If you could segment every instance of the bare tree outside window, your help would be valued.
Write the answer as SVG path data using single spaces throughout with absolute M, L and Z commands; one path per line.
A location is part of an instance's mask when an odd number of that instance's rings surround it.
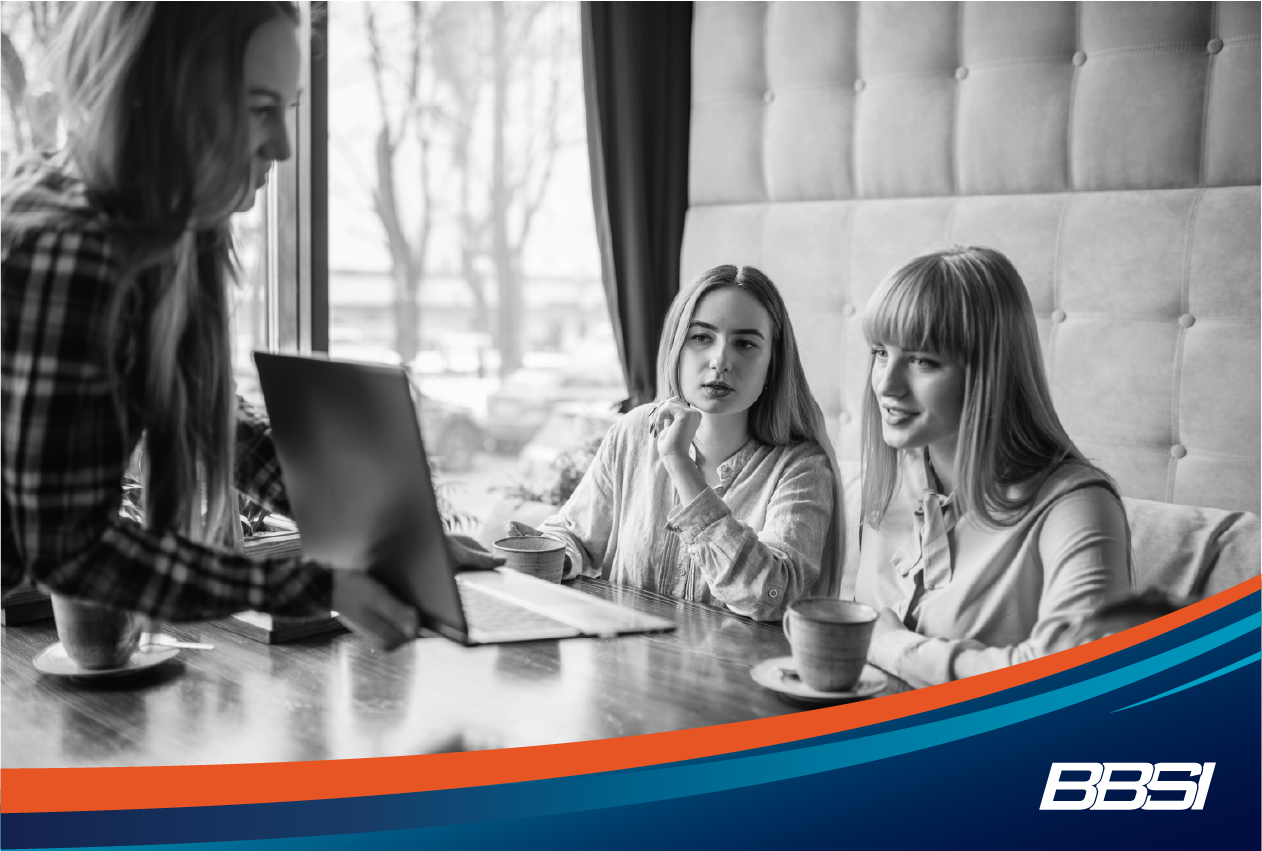
M 425 278 L 435 270 L 430 244 L 439 220 L 456 233 L 458 275 L 474 301 L 473 330 L 491 333 L 499 358 L 499 373 L 504 376 L 522 365 L 523 275 L 522 259 L 551 183 L 559 153 L 584 144 L 581 77 L 576 7 L 565 3 L 357 3 L 375 100 L 373 170 L 369 171 L 348 140 L 334 129 L 334 145 L 357 161 L 361 188 L 367 188 L 389 257 L 395 302 L 393 348 L 405 363 L 418 353 L 419 296 Z M 349 33 L 343 25 L 355 12 L 332 8 L 334 40 Z M 494 283 L 494 297 L 487 290 L 488 272 Z
M 56 95 L 46 77 L 44 61 L 57 24 L 72 4 L 63 2 L 6 2 L 0 8 L 0 53 L 4 109 L 2 168 L 6 173 L 14 158 L 32 150 L 48 150 L 57 147 L 58 112 Z
M 539 440 L 546 421 L 574 402 L 600 409 L 581 423 L 608 427 L 605 411 L 625 394 L 600 278 L 587 163 L 578 4 L 573 2 L 386 2 L 329 4 L 330 168 L 330 352 L 332 356 L 406 364 L 422 388 L 422 428 L 428 448 L 448 470 L 462 470 L 472 491 L 510 483 L 520 456 L 554 457 L 564 447 Z M 480 515 L 482 506 L 466 503 L 460 507 Z

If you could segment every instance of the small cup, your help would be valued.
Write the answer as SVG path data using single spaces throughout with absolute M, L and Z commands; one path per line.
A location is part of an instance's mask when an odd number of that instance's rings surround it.
M 69 597 L 54 593 L 50 595 L 59 639 L 70 659 L 85 670 L 98 670 L 123 667 L 138 648 L 145 619 L 135 613 L 116 609 L 85 599 Z
M 806 598 L 791 604 L 784 619 L 783 629 L 790 642 L 795 666 L 799 677 L 808 687 L 821 692 L 842 692 L 853 688 L 863 670 L 877 614 L 875 610 L 861 603 L 831 598 Z
M 564 569 L 565 545 L 556 539 L 544 536 L 502 538 L 494 542 L 494 547 L 504 555 L 507 567 L 552 583 L 561 583 Z

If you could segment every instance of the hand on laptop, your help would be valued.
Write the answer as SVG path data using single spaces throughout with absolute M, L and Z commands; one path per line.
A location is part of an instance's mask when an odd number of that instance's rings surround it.
M 448 535 L 448 542 L 450 551 L 455 562 L 462 567 L 468 568 L 489 569 L 503 565 L 506 560 L 502 557 L 493 555 L 485 549 L 475 540 L 465 535 Z
M 343 622 L 355 632 L 380 649 L 391 650 L 416 637 L 420 626 L 418 613 L 410 606 L 399 600 L 382 584 L 365 573 L 348 570 L 333 570 L 332 606 Z

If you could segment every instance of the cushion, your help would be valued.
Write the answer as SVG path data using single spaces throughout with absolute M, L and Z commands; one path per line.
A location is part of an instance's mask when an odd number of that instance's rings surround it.
M 1136 572 L 1135 592 L 1155 588 L 1175 597 L 1184 599 L 1215 594 L 1259 574 L 1262 563 L 1262 524 L 1258 515 L 1247 512 L 1178 505 L 1135 498 L 1123 498 L 1131 530 Z

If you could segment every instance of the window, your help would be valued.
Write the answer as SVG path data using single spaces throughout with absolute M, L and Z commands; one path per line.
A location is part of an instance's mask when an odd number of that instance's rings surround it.
M 422 431 L 457 507 L 482 517 L 497 491 L 523 474 L 518 455 L 530 458 L 533 475 L 543 475 L 558 449 L 538 434 L 548 419 L 572 403 L 607 411 L 626 395 L 602 287 L 590 192 L 577 3 L 329 3 L 329 349 L 331 356 L 405 364 L 422 389 Z
M 51 40 L 66 9 L 66 3 L 5 3 L 0 8 L 0 38 L 3 42 L 3 115 L 0 119 L 0 169 L 6 174 L 16 158 L 31 151 L 56 149 L 60 140 L 57 98 L 45 72 L 44 64 Z

